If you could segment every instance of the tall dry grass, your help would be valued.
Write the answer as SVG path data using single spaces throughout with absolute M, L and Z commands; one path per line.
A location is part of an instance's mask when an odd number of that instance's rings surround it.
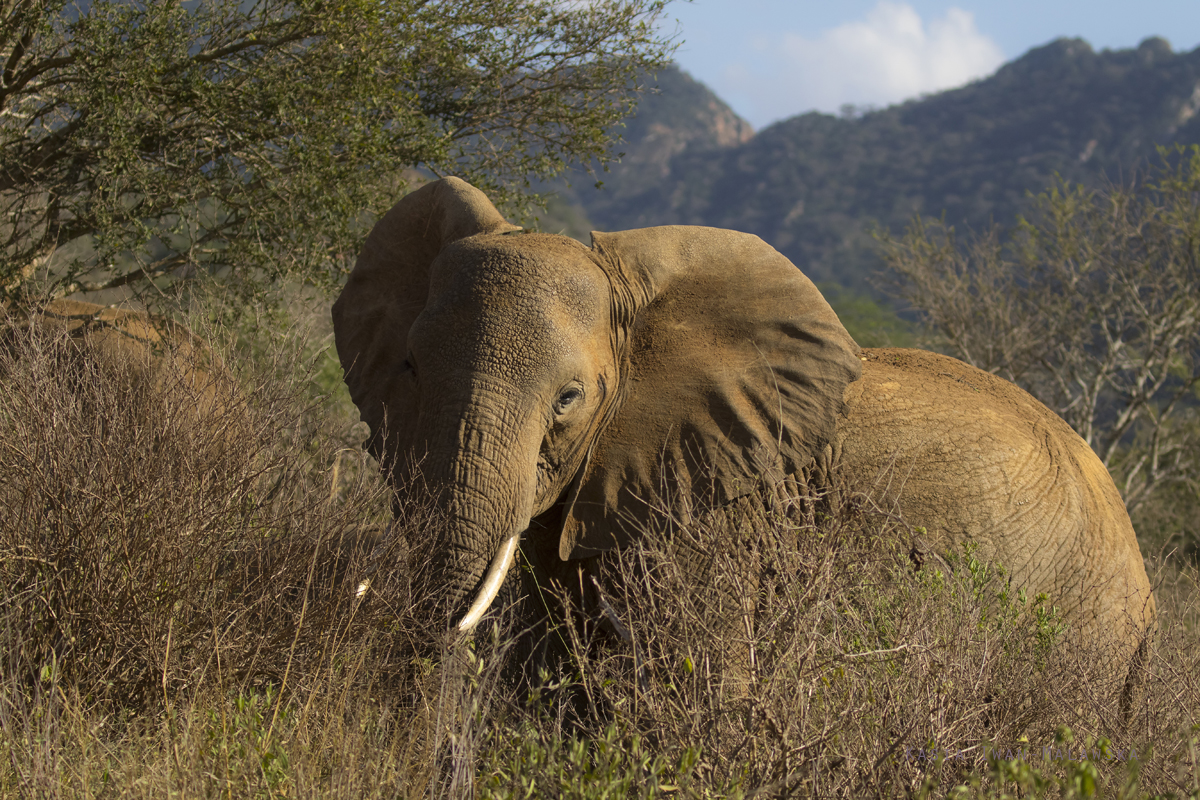
M 1131 725 L 1123 724 L 1102 659 L 1069 646 L 1051 599 L 1022 597 L 999 569 L 967 551 L 942 558 L 914 552 L 904 523 L 850 504 L 806 519 L 772 518 L 757 530 L 758 582 L 745 588 L 754 610 L 738 627 L 713 605 L 745 576 L 744 564 L 712 546 L 718 533 L 698 527 L 650 537 L 594 566 L 599 601 L 581 609 L 566 595 L 522 600 L 516 587 L 470 641 L 449 637 L 443 620 L 422 618 L 421 599 L 438 588 L 426 566 L 436 516 L 418 502 L 406 503 L 389 533 L 390 496 L 359 449 L 351 410 L 329 391 L 330 359 L 321 336 L 226 339 L 228 317 L 220 330 L 199 332 L 223 355 L 231 380 L 210 388 L 224 399 L 199 415 L 194 389 L 132 362 L 80 351 L 75 341 L 39 334 L 16 336 L 0 355 L 0 795 L 40 797 L 804 797 L 1197 796 L 1197 733 L 1200 722 L 1200 623 L 1194 569 L 1173 561 L 1155 567 L 1163 623 L 1146 692 Z M 520 644 L 522 633 L 553 642 L 538 659 Z M 550 629 L 530 629 L 537 608 L 554 609 Z M 353 589 L 365 574 L 373 575 L 372 590 L 359 602 Z

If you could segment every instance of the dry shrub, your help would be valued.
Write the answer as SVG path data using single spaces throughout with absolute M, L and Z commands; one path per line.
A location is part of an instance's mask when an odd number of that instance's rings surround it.
M 426 551 L 436 515 L 420 502 L 407 503 L 394 520 L 392 498 L 338 400 L 320 396 L 329 355 L 294 335 L 224 340 L 198 316 L 200 339 L 226 356 L 210 382 L 173 371 L 184 360 L 144 349 L 100 348 L 44 325 L 7 329 L 0 353 L 0 765 L 0 795 L 89 796 L 115 787 L 132 796 L 260 795 L 306 787 L 319 794 L 333 775 L 347 797 L 431 784 L 441 768 L 462 682 L 456 660 L 445 657 L 447 625 L 421 615 L 422 601 L 433 592 Z M 207 317 L 257 332 L 261 320 L 214 314 Z M 366 575 L 373 584 L 364 601 L 354 591 Z
M 293 365 L 262 363 L 258 372 L 199 386 L 172 369 L 167 355 L 88 348 L 87 343 L 35 326 L 12 336 L 0 359 L 0 573 L 5 593 L 0 619 L 4 674 L 33 693 L 48 685 L 69 686 L 91 700 L 140 710 L 220 678 L 252 683 L 303 674 L 336 640 L 362 638 L 361 629 L 374 623 L 351 613 L 352 590 L 345 587 L 388 504 L 382 486 L 363 468 L 331 503 L 330 461 L 348 459 L 322 434 L 319 414 L 299 396 L 300 386 L 281 377 L 295 372 Z M 211 403 L 211 392 L 226 393 L 220 402 Z
M 920 548 L 920 531 L 860 503 L 828 501 L 803 513 L 769 514 L 741 528 L 722 521 L 656 533 L 588 568 L 592 602 L 581 606 L 549 584 L 527 598 L 514 580 L 501 607 L 468 639 L 453 639 L 442 620 L 422 613 L 437 585 L 427 566 L 439 521 L 420 500 L 406 500 L 386 536 L 392 503 L 340 405 L 311 399 L 325 362 L 286 338 L 277 348 L 241 348 L 226 359 L 241 391 L 197 423 L 194 399 L 137 365 L 81 352 L 73 341 L 34 331 L 0 356 L 0 795 L 161 797 L 691 797 L 724 796 L 876 797 L 1010 794 L 1084 796 L 1088 780 L 1110 796 L 1127 785 L 1130 763 L 1115 757 L 1079 759 L 1078 747 L 1138 753 L 1139 791 L 1189 792 L 1195 788 L 1200 661 L 1195 573 L 1169 563 L 1157 572 L 1162 629 L 1145 696 L 1131 725 L 1123 725 L 1101 655 L 1074 648 L 1048 600 L 1014 593 L 1001 569 L 967 551 L 942 558 Z M 353 590 L 369 574 L 372 588 L 360 601 Z
M 577 622 L 558 631 L 571 645 L 549 691 L 534 692 L 544 702 L 537 734 L 502 728 L 490 746 L 486 796 L 521 797 L 520 786 L 536 786 L 530 797 L 562 793 L 565 774 L 581 778 L 609 761 L 613 748 L 626 753 L 625 766 L 641 777 L 633 796 L 656 796 L 657 787 L 682 786 L 685 796 L 730 795 L 825 797 L 940 796 L 961 785 L 964 797 L 992 797 L 1016 787 L 1036 793 L 1087 782 L 1113 793 L 1141 769 L 1141 786 L 1188 792 L 1197 766 L 1188 760 L 1189 731 L 1200 708 L 1195 626 L 1166 625 L 1149 688 L 1131 725 L 1121 718 L 1119 692 L 1107 654 L 1081 648 L 1047 596 L 1029 597 L 1012 586 L 1003 567 L 980 560 L 972 547 L 944 557 L 923 550 L 922 533 L 857 501 L 801 519 L 779 514 L 759 531 L 751 558 L 729 552 L 722 522 L 646 536 L 629 549 L 605 557 L 599 586 L 606 587 L 599 612 L 576 611 Z M 529 737 L 564 755 L 549 763 L 530 756 Z M 754 609 L 729 625 L 729 607 Z M 587 754 L 570 761 L 571 747 L 587 742 Z

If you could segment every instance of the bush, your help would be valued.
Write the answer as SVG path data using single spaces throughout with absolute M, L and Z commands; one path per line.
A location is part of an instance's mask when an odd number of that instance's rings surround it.
M 1131 726 L 1121 724 L 1098 658 L 1067 648 L 1051 598 L 1023 596 L 971 550 L 942 558 L 919 549 L 920 532 L 854 503 L 766 521 L 754 537 L 759 581 L 740 585 L 743 565 L 708 546 L 717 534 L 702 527 L 649 536 L 606 559 L 599 570 L 604 612 L 595 618 L 578 608 L 554 616 L 555 658 L 527 662 L 519 605 L 498 610 L 470 640 L 455 640 L 419 612 L 434 514 L 417 504 L 403 506 L 389 536 L 377 536 L 391 515 L 389 494 L 357 446 L 353 420 L 342 401 L 316 395 L 326 361 L 317 333 L 307 340 L 281 334 L 270 348 L 217 345 L 242 392 L 198 426 L 179 423 L 195 410 L 185 393 L 161 391 L 140 368 L 82 353 L 69 341 L 37 334 L 18 340 L 0 361 L 0 795 L 162 797 L 421 797 L 1001 796 L 1006 792 L 1073 795 L 1195 791 L 1200 676 L 1196 574 L 1175 566 L 1160 572 L 1161 640 L 1146 695 Z M 730 585 L 754 602 L 747 621 L 713 610 Z M 374 575 L 366 600 L 353 596 L 358 579 Z M 287 330 L 307 327 L 296 315 Z
M 1093 449 L 1110 472 L 1130 512 L 1174 490 L 1186 489 L 1194 517 L 1200 484 L 1200 406 L 1200 259 L 1200 145 L 1159 149 L 1163 161 L 1129 186 L 1111 185 L 1097 192 L 1059 179 L 1029 204 L 1028 214 L 1008 233 L 998 227 L 960 237 L 944 221 L 915 218 L 902 239 L 881 233 L 880 242 L 901 296 L 910 301 L 950 354 L 1019 385 L 1066 420 Z
M 282 620 L 296 611 L 294 593 L 327 576 L 314 568 L 313 553 L 357 535 L 361 519 L 354 513 L 380 492 L 364 481 L 351 489 L 359 506 L 328 509 L 328 488 L 314 484 L 317 432 L 309 419 L 284 416 L 281 409 L 295 407 L 294 388 L 266 379 L 257 385 L 255 408 L 229 396 L 209 405 L 203 394 L 237 392 L 232 384 L 195 385 L 171 369 L 148 370 L 137 353 L 97 350 L 64 335 L 36 328 L 13 336 L 0 359 L 0 451 L 4 452 L 0 493 L 0 573 L 6 593 L 2 629 L 5 674 L 29 687 L 69 685 L 87 698 L 137 708 L 194 684 L 220 660 L 220 669 L 256 679 L 285 673 L 284 654 L 307 650 L 341 615 L 335 604 L 306 608 L 302 638 Z

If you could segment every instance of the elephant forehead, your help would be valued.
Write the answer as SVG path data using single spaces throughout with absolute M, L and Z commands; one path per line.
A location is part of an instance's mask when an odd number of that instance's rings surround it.
M 606 302 L 608 285 L 603 273 L 582 245 L 560 236 L 531 234 L 519 236 L 481 235 L 458 241 L 447 247 L 436 260 L 431 276 L 430 299 L 482 312 L 490 311 L 516 313 L 538 307 L 552 308 L 573 318 L 587 318 Z
M 412 334 L 421 345 L 458 366 L 480 371 L 534 375 L 585 349 L 608 320 L 608 284 L 602 272 L 584 253 L 566 248 L 528 248 L 467 241 L 465 245 L 444 251 L 435 270 L 437 280 L 431 283 L 430 299 Z M 532 237 L 472 237 L 476 239 L 533 238 Z

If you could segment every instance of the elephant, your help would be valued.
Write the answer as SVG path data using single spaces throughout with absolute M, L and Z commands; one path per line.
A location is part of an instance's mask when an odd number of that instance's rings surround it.
M 1017 386 L 947 356 L 911 349 L 859 348 L 813 283 L 785 257 L 753 234 L 704 227 L 667 226 L 592 235 L 591 248 L 563 236 L 524 231 L 506 221 L 483 193 L 458 178 L 431 181 L 400 199 L 374 226 L 332 310 L 336 347 L 352 399 L 371 432 L 366 444 L 398 491 L 429 491 L 445 514 L 447 531 L 433 568 L 445 577 L 445 607 L 457 611 L 457 629 L 468 632 L 482 619 L 511 570 L 523 535 L 542 560 L 581 561 L 633 543 L 663 510 L 661 496 L 680 519 L 692 519 L 795 481 L 816 492 L 837 485 L 896 510 L 939 550 L 974 541 L 983 556 L 1009 566 L 1013 581 L 1031 592 L 1047 592 L 1084 641 L 1109 643 L 1127 666 L 1144 660 L 1156 608 L 1129 516 L 1106 469 L 1084 441 L 1057 416 Z
M 170 399 L 180 412 L 179 421 L 201 436 L 205 425 L 216 425 L 232 447 L 249 426 L 249 417 L 235 380 L 220 357 L 204 342 L 182 324 L 166 318 L 139 311 L 109 307 L 82 301 L 58 298 L 21 311 L 2 311 L 3 338 L 11 352 L 21 331 L 64 336 L 76 345 L 60 368 L 77 371 L 90 361 L 134 370 L 141 378 L 150 381 L 155 391 Z

